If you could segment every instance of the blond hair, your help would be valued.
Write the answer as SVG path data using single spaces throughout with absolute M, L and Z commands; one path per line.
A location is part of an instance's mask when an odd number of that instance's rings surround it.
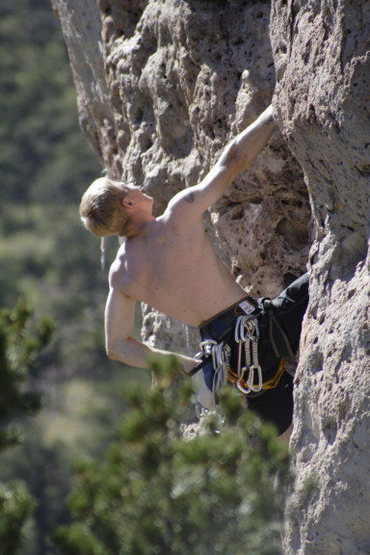
M 107 177 L 101 177 L 93 182 L 85 192 L 81 200 L 79 211 L 81 220 L 86 229 L 99 236 L 120 235 L 126 235 L 130 224 L 129 218 L 122 205 L 122 200 L 126 193 L 123 183 L 111 180 Z

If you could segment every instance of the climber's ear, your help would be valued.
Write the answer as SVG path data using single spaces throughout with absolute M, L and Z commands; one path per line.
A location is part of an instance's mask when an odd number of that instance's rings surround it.
M 121 205 L 122 205 L 124 209 L 128 210 L 133 209 L 131 208 L 135 206 L 135 202 L 132 197 L 133 197 L 132 193 L 130 192 L 128 192 L 121 201 Z

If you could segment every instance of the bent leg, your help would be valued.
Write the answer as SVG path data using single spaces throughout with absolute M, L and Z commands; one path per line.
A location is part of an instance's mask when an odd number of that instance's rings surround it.
M 307 308 L 309 298 L 308 295 L 308 287 L 309 283 L 308 272 L 296 280 L 277 296 L 271 303 L 273 308 L 274 314 L 277 318 L 282 328 L 285 332 L 289 340 L 293 353 L 296 353 L 299 345 L 301 331 L 302 321 Z
M 274 388 L 266 391 L 260 395 L 253 397 L 247 395 L 248 408 L 256 413 L 265 421 L 272 423 L 277 429 L 279 435 L 285 434 L 291 425 L 293 414 L 293 378 L 285 372 L 280 380 L 279 384 Z

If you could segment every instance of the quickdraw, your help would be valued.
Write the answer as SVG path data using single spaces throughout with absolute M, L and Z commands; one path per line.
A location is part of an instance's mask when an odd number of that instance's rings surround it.
M 238 354 L 237 375 L 236 386 L 242 393 L 247 394 L 251 392 L 258 392 L 262 390 L 263 386 L 263 381 L 262 370 L 258 358 L 258 349 L 259 331 L 257 318 L 251 315 L 244 315 L 238 317 L 235 328 L 235 342 L 238 343 Z M 242 368 L 242 350 L 244 344 L 245 364 Z

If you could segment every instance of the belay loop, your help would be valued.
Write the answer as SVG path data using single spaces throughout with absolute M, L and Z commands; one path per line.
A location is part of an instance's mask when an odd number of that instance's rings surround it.
M 212 357 L 212 361 L 214 372 L 212 386 L 212 392 L 215 400 L 216 391 L 227 383 L 227 371 L 231 353 L 231 350 L 229 346 L 223 342 L 218 343 L 218 342 L 208 338 L 200 343 L 201 352 L 197 353 L 195 358 L 202 361 L 202 357 Z
M 262 390 L 263 384 L 262 370 L 258 358 L 258 349 L 259 331 L 257 318 L 252 315 L 244 315 L 238 317 L 235 328 L 235 333 L 234 338 L 236 343 L 238 343 L 238 359 L 237 372 L 238 378 L 236 382 L 236 386 L 242 393 L 247 394 L 251 392 L 258 392 Z M 245 364 L 242 368 L 242 348 L 244 344 Z

